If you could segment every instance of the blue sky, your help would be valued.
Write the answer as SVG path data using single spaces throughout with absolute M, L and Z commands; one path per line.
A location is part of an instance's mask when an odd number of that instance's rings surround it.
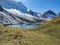
M 28 8 L 34 11 L 39 12 L 44 12 L 48 10 L 52 10 L 57 13 L 60 12 L 60 0 L 17 0 L 15 1 L 20 1 L 21 2 Z

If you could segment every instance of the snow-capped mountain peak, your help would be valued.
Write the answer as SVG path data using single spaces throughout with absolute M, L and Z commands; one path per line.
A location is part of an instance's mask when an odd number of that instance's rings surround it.
M 19 10 L 24 13 L 27 13 L 27 9 L 21 2 L 17 2 L 14 0 L 0 0 L 0 5 L 4 7 L 4 8 L 11 9 L 15 9 Z
M 56 18 L 57 15 L 53 12 L 53 11 L 49 10 L 43 14 L 43 17 L 48 18 L 52 18 L 50 19 Z

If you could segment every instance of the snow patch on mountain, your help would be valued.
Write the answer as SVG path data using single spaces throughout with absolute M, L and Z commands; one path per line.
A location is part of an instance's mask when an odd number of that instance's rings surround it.
M 33 21 L 35 17 L 30 14 L 22 13 L 21 11 L 14 9 L 4 9 L 7 10 L 9 12 L 14 14 L 20 17 L 28 19 Z

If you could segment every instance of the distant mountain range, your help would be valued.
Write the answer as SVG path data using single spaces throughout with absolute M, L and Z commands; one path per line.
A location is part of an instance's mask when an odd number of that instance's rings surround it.
M 31 10 L 27 10 L 29 9 L 25 7 L 21 2 L 17 2 L 13 0 L 0 0 L 0 24 L 6 24 L 4 25 L 15 24 L 26 24 L 39 23 L 46 21 L 52 20 L 52 19 L 57 17 L 58 15 L 52 11 L 50 10 L 46 12 L 43 14 L 38 13 Z

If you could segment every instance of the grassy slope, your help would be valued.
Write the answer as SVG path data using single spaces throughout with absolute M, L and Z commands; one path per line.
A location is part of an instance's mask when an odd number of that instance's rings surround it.
M 25 31 L 21 29 L 11 28 L 3 26 L 0 26 L 0 45 L 60 45 L 60 39 L 59 41 L 60 37 L 59 38 L 60 34 L 60 27 L 59 29 L 60 24 L 58 22 L 60 21 L 55 21 L 58 19 L 54 20 L 53 19 L 53 24 L 51 20 L 49 23 L 45 23 L 45 25 L 39 28 L 35 29 L 31 29 L 31 32 L 30 30 L 26 31 Z M 60 19 L 60 18 L 59 17 L 59 19 Z M 55 39 L 55 37 L 56 37 L 56 38 Z
M 60 39 L 60 17 L 57 18 L 51 21 L 44 23 L 44 25 L 36 29 L 30 29 L 38 33 L 43 33 L 49 35 L 58 39 Z

